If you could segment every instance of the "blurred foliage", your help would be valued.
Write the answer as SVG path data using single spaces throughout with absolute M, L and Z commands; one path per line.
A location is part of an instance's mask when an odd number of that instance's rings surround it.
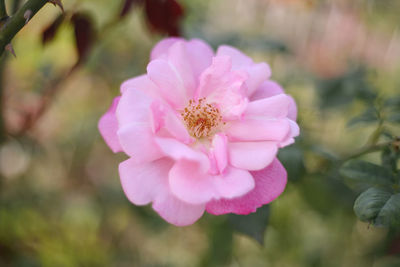
M 400 173 L 399 169 L 400 97 L 400 42 L 397 0 L 344 1 L 340 0 L 173 0 L 169 1 L 147 0 L 77 0 L 63 1 L 65 13 L 47 4 L 14 39 L 13 44 L 18 59 L 3 58 L 1 68 L 4 116 L 8 131 L 8 138 L 0 148 L 0 266 L 333 266 L 400 266 Z M 164 34 L 203 38 L 215 48 L 224 43 L 237 46 L 257 61 L 267 61 L 271 66 L 273 76 L 298 103 L 301 135 L 292 146 L 281 149 L 278 156 L 288 171 L 288 187 L 277 200 L 250 215 L 204 216 L 193 226 L 178 228 L 167 224 L 149 207 L 137 207 L 130 204 L 120 186 L 117 169 L 125 155 L 112 154 L 99 136 L 96 125 L 99 118 L 119 91 L 122 80 L 144 73 L 150 49 Z M 20 1 L 5 1 L 8 7 Z

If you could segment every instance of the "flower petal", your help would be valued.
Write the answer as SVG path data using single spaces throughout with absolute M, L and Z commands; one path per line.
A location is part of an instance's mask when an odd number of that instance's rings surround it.
M 140 205 L 145 205 L 151 202 L 160 194 L 165 194 L 165 191 L 168 191 L 168 173 L 173 165 L 173 161 L 169 159 L 162 159 L 142 164 L 137 164 L 136 161 L 131 158 L 119 164 L 119 172 L 122 186 L 125 193 L 128 198 L 133 204 Z
M 118 97 L 114 98 L 112 103 L 109 109 L 100 119 L 98 124 L 98 128 L 102 136 L 106 143 L 111 149 L 114 153 L 122 151 L 122 148 L 119 142 L 117 134 L 118 128 L 118 121 L 115 114 L 120 98 L 121 97 Z
M 154 200 L 152 207 L 162 218 L 168 222 L 177 226 L 185 226 L 190 225 L 197 221 L 203 214 L 205 210 L 205 204 L 196 205 L 187 203 L 180 200 L 174 196 L 170 193 L 167 194 L 160 195 Z
M 158 58 L 165 59 L 167 56 L 169 48 L 175 43 L 184 39 L 181 38 L 171 37 L 170 38 L 166 38 L 157 43 L 154 47 L 151 52 L 150 60 L 153 60 Z
M 257 63 L 241 69 L 245 70 L 249 74 L 249 78 L 246 82 L 247 88 L 247 92 L 248 96 L 250 96 L 258 89 L 261 84 L 271 76 L 271 70 L 268 64 L 264 63 Z
M 250 102 L 247 107 L 244 115 L 248 117 L 253 117 L 261 116 L 264 118 L 279 118 L 281 119 L 287 117 L 289 109 L 290 101 L 290 97 L 284 94 L 280 94 L 274 96 Z
M 189 58 L 192 65 L 192 69 L 194 74 L 197 79 L 205 69 L 211 65 L 213 56 L 214 56 L 214 53 L 211 47 L 206 43 L 201 40 L 197 39 L 193 39 L 188 42 L 187 43 L 187 49 Z
M 256 170 L 260 170 L 268 166 L 273 160 L 276 156 L 278 149 L 276 142 L 267 141 L 265 142 L 242 142 L 230 143 L 228 147 L 229 155 L 229 161 L 232 166 L 242 169 L 255 171 Z
M 177 109 L 183 108 L 186 104 L 189 98 L 188 92 L 187 92 L 183 81 L 175 67 L 165 60 L 157 59 L 150 62 L 147 67 L 148 76 L 157 86 L 157 91 L 159 95 L 173 107 Z
M 169 174 L 169 182 L 171 191 L 175 196 L 184 201 L 189 203 L 196 204 L 206 203 L 212 199 L 227 198 L 234 198 L 245 194 L 251 190 L 254 186 L 254 182 L 252 177 L 249 172 L 231 167 L 227 167 L 224 173 L 220 175 L 211 175 L 206 173 L 201 170 L 196 162 L 186 160 L 182 160 L 175 163 Z
M 157 88 L 155 84 L 150 80 L 146 74 L 142 75 L 129 79 L 125 81 L 121 84 L 120 89 L 121 94 L 124 94 L 126 90 L 131 89 L 133 89 L 140 90 L 148 95 L 152 96 L 156 96 Z
M 220 215 L 228 213 L 233 213 L 245 215 L 256 211 L 256 209 L 276 199 L 284 190 L 287 180 L 287 175 L 286 171 L 280 162 L 276 158 L 268 167 L 260 171 L 251 172 L 255 181 L 255 188 L 247 194 L 239 198 L 215 200 L 206 204 L 206 211 L 215 215 Z
M 133 124 L 120 128 L 117 133 L 122 147 L 124 152 L 130 156 L 137 163 L 142 163 L 155 160 L 161 158 L 163 155 L 156 142 L 155 142 L 153 133 L 150 125 L 140 124 Z
M 153 99 L 147 95 L 142 91 L 134 88 L 130 88 L 123 93 L 121 97 L 120 101 L 116 110 L 116 114 L 120 127 L 123 127 L 127 125 L 138 123 L 142 123 L 149 124 L 150 122 L 150 106 Z
M 223 45 L 219 46 L 217 51 L 216 56 L 227 56 L 231 58 L 232 62 L 232 67 L 235 68 L 239 68 L 245 66 L 247 66 L 253 64 L 253 60 L 249 57 L 237 49 L 233 47 L 226 45 Z
M 207 157 L 204 153 L 198 151 L 182 143 L 175 139 L 169 138 L 158 138 L 154 139 L 158 145 L 165 156 L 167 156 L 177 161 L 184 159 L 198 163 L 201 168 L 204 172 L 208 171 L 210 167 L 209 161 Z
M 210 152 L 210 157 L 215 163 L 215 174 L 220 174 L 224 171 L 227 166 L 228 161 L 227 148 L 227 139 L 226 135 L 220 133 L 215 135 L 212 141 L 212 145 L 209 152 Z
M 279 144 L 280 147 L 284 147 L 289 145 L 295 142 L 294 137 L 297 137 L 300 133 L 300 129 L 296 122 L 289 119 L 288 121 L 289 121 L 290 126 L 290 130 L 287 137 Z
M 290 130 L 290 125 L 287 119 L 254 119 L 246 118 L 241 121 L 235 121 L 229 122 L 225 131 L 230 140 L 239 141 L 281 141 L 285 139 L 287 135 Z

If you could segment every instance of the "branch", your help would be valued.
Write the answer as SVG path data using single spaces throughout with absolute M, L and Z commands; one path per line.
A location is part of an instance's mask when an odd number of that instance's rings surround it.
M 7 44 L 9 44 L 15 35 L 22 29 L 29 19 L 33 17 L 48 1 L 46 0 L 29 0 L 19 9 L 15 15 L 10 18 L 6 23 L 5 27 L 1 30 L 0 35 L 0 56 L 2 55 Z M 4 4 L 4 0 L 0 0 L 0 3 Z M 28 18 L 26 17 L 28 13 Z

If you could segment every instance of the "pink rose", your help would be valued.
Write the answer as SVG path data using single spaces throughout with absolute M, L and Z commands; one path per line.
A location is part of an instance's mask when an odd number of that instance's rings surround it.
M 123 190 L 130 201 L 137 205 L 145 205 L 151 203 L 154 210 L 168 222 L 178 226 L 190 225 L 200 218 L 205 211 L 215 215 L 230 213 L 247 214 L 272 201 L 282 193 L 287 181 L 286 171 L 276 157 L 278 149 L 294 142 L 294 137 L 299 134 L 299 128 L 296 123 L 297 109 L 294 100 L 284 92 L 278 84 L 270 80 L 270 67 L 265 63 L 257 63 L 233 47 L 220 46 L 216 53 L 203 41 L 195 39 L 188 41 L 177 38 L 168 38 L 158 43 L 151 52 L 151 60 L 147 67 L 147 74 L 127 80 L 121 86 L 121 96 L 115 98 L 109 110 L 99 121 L 99 129 L 105 141 L 114 152 L 124 151 L 130 158 L 120 164 L 119 171 Z

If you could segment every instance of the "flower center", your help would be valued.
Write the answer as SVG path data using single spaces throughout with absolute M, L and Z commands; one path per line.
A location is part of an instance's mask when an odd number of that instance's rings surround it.
M 219 128 L 222 123 L 222 117 L 218 109 L 213 104 L 206 103 L 205 98 L 202 98 L 197 101 L 191 100 L 187 106 L 181 114 L 181 115 L 190 135 L 198 139 L 203 138 L 211 137 Z

